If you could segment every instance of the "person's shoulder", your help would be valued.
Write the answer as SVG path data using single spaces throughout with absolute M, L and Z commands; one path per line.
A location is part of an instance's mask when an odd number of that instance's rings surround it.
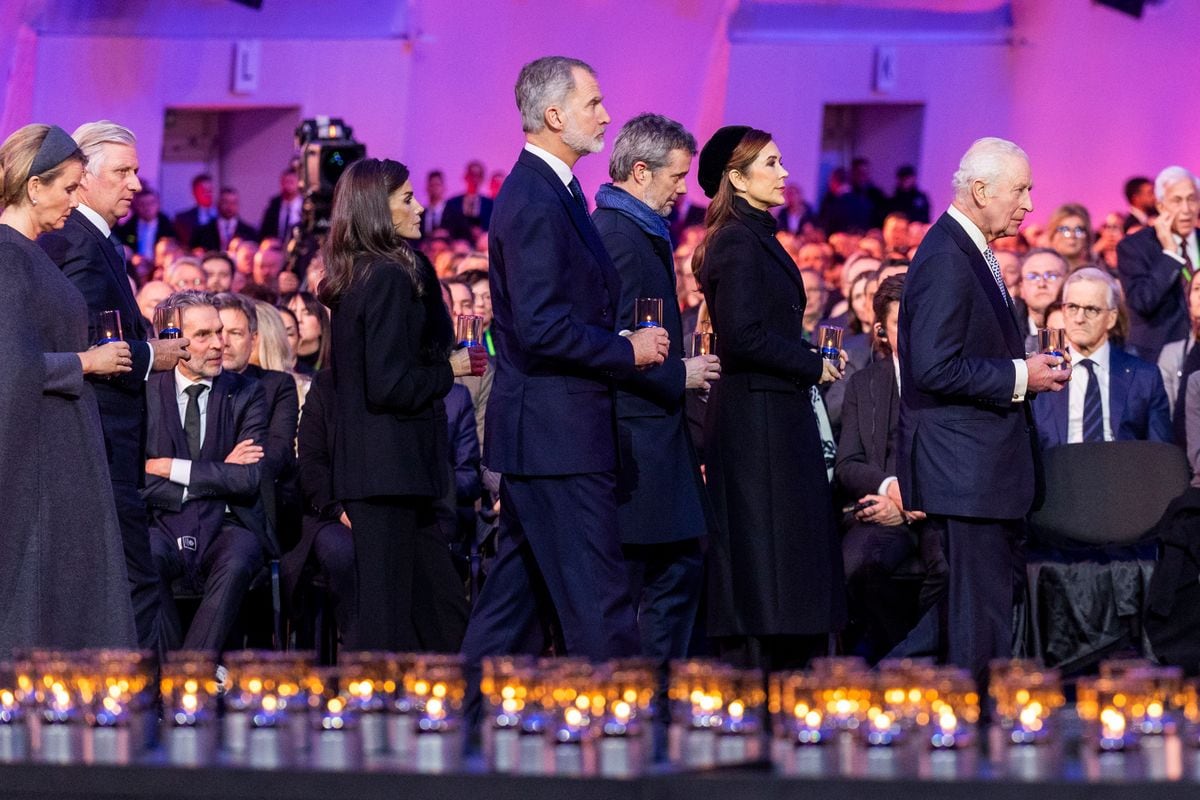
M 1110 342 L 1110 368 L 1114 372 L 1119 369 L 1134 373 L 1157 376 L 1162 377 L 1157 366 L 1129 353 Z
M 1152 227 L 1147 227 L 1126 236 L 1118 244 L 1118 252 L 1124 251 L 1129 252 L 1156 250 L 1162 249 L 1158 242 L 1157 231 Z

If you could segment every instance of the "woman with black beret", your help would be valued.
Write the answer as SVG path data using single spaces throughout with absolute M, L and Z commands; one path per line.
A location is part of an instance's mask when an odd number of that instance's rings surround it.
M 813 402 L 815 387 L 842 377 L 837 365 L 827 362 L 804 338 L 805 290 L 797 267 L 775 237 L 776 221 L 769 209 L 782 204 L 787 172 L 771 134 L 742 125 L 720 128 L 700 152 L 698 179 L 711 202 L 706 217 L 706 237 L 694 254 L 694 265 L 717 333 L 716 349 L 724 368 L 723 380 L 712 389 L 706 424 L 707 478 L 718 526 L 710 541 L 708 633 L 722 658 L 737 664 L 774 670 L 800 667 L 827 651 L 829 634 L 841 628 L 846 616 L 842 564 L 833 503 Z

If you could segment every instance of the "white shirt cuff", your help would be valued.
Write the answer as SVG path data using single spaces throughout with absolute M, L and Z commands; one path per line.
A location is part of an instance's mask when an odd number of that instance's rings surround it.
M 1182 255 L 1178 252 L 1174 250 L 1164 249 L 1163 252 L 1166 255 L 1172 258 L 1178 262 L 1182 265 L 1186 265 L 1186 262 Z
M 895 476 L 889 476 L 882 481 L 878 488 L 877 494 L 881 496 L 887 496 L 887 490 L 891 484 L 897 482 L 898 478 Z
M 190 483 L 190 477 L 192 462 L 189 460 L 174 458 L 171 461 L 170 475 L 169 480 L 184 487 L 182 501 L 186 501 L 188 498 L 187 488 Z
M 148 342 L 143 343 L 150 349 L 150 356 L 145 375 L 142 377 L 145 382 L 149 377 L 153 370 L 154 362 L 154 356 L 153 345 Z
M 1020 359 L 1013 359 L 1015 369 L 1016 377 L 1013 391 L 1012 402 L 1017 403 L 1023 402 L 1027 393 L 1028 383 L 1028 367 L 1024 360 Z

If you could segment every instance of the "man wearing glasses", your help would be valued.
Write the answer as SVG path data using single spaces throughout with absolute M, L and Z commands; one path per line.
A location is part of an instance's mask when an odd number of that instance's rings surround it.
M 1022 321 L 1021 332 L 1023 336 L 1036 335 L 1039 328 L 1044 327 L 1047 309 L 1059 299 L 1062 285 L 1068 271 L 1067 261 L 1057 251 L 1047 248 L 1034 248 L 1023 257 L 1019 290 L 1021 295 L 1014 305 L 1018 319 Z
M 1073 374 L 1066 392 L 1037 394 L 1033 406 L 1038 436 L 1043 449 L 1064 444 L 1099 441 L 1129 440 L 1172 441 L 1172 431 L 1168 399 L 1158 369 L 1110 344 L 1109 337 L 1118 319 L 1119 289 L 1116 279 L 1099 269 L 1087 266 L 1071 274 L 1063 288 L 1063 311 Z
M 1130 330 L 1127 349 L 1149 362 L 1156 362 L 1164 344 L 1186 338 L 1190 332 L 1185 293 L 1191 277 L 1200 262 L 1200 247 L 1197 242 L 1196 227 L 1200 203 L 1197 178 L 1184 167 L 1172 166 L 1161 171 L 1154 182 L 1159 214 L 1152 226 L 1126 237 L 1118 247 L 1118 271 L 1130 314 Z

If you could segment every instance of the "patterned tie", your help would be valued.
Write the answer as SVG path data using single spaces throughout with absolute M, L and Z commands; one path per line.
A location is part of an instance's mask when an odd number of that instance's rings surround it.
M 115 249 L 118 259 L 124 268 L 126 265 L 126 251 L 124 245 L 115 232 L 110 232 L 108 239 Z
M 585 214 L 587 213 L 587 204 L 581 188 L 581 185 L 576 177 L 573 176 L 568 187 L 570 192 Z
M 1102 404 L 1099 384 L 1095 370 L 1095 363 L 1090 359 L 1084 359 L 1079 362 L 1087 371 L 1089 376 L 1084 398 L 1082 433 L 1082 442 L 1100 442 L 1105 441 Z
M 1181 270 L 1181 279 L 1183 283 L 1185 292 L 1189 289 L 1192 277 L 1194 273 L 1194 268 L 1189 255 L 1188 241 L 1185 237 L 1181 243 L 1180 254 L 1183 260 L 1183 266 Z
M 184 391 L 188 396 L 188 402 L 185 410 L 184 429 L 188 444 L 190 457 L 194 461 L 199 459 L 202 447 L 201 426 L 201 418 L 199 406 L 199 397 L 208 387 L 200 382 L 186 387 Z
M 990 247 L 986 247 L 984 251 L 985 260 L 991 272 L 994 279 L 997 284 L 1006 303 L 1010 305 L 1011 300 L 1005 284 L 1003 278 L 998 260 Z

